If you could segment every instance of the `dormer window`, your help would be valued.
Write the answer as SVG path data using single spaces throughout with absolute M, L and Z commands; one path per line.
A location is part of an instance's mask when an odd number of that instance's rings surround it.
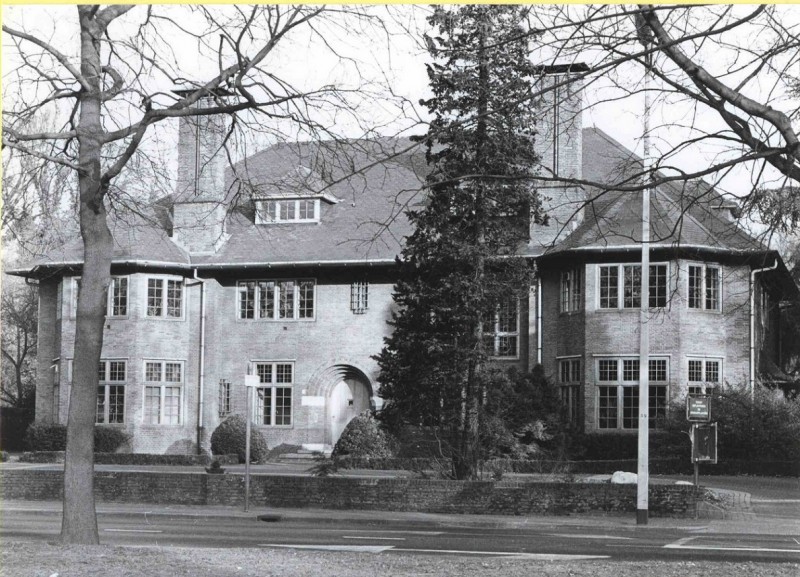
M 316 198 L 310 199 L 286 199 L 264 200 L 256 202 L 256 224 L 265 224 L 295 222 L 319 222 L 320 216 L 320 200 Z

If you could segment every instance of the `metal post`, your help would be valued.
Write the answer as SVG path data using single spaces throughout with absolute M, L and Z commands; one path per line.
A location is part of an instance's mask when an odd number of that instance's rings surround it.
M 695 460 L 694 465 L 694 486 L 697 487 L 699 486 L 699 461 Z
M 250 460 L 251 444 L 250 440 L 251 434 L 251 405 L 252 387 L 246 387 L 246 431 L 245 454 L 245 488 L 244 511 L 248 512 L 249 506 L 250 484 Z
M 649 184 L 651 167 L 649 126 L 650 106 L 649 82 L 650 72 L 648 63 L 644 77 L 643 157 L 643 170 L 645 185 L 642 191 L 642 223 L 640 317 L 639 391 L 638 434 L 637 501 L 637 525 L 646 525 L 648 521 L 649 455 L 649 351 L 650 347 L 649 336 L 649 318 L 650 224 L 650 200 L 651 192 Z

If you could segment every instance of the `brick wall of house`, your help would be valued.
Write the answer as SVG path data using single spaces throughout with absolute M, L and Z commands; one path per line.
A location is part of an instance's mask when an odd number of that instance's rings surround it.
M 35 415 L 37 420 L 43 422 L 52 422 L 58 419 L 54 412 L 54 361 L 59 355 L 61 335 L 61 321 L 56 318 L 58 280 L 43 280 L 39 284 L 38 347 L 37 351 L 36 370 L 37 381 Z
M 241 320 L 237 317 L 238 295 L 236 278 L 223 276 L 206 281 L 206 338 L 203 424 L 201 447 L 208 449 L 211 433 L 220 421 L 218 403 L 219 381 L 224 379 L 232 383 L 232 412 L 244 414 L 246 398 L 243 380 L 251 361 L 290 361 L 294 363 L 293 422 L 291 426 L 259 426 L 271 447 L 281 444 L 322 444 L 330 433 L 325 401 L 342 374 L 336 367 L 347 367 L 362 376 L 372 398 L 377 395 L 377 366 L 372 358 L 382 347 L 392 309 L 392 285 L 384 273 L 341 272 L 330 273 L 315 269 L 288 273 L 262 272 L 249 274 L 246 279 L 312 278 L 316 280 L 315 318 L 311 320 L 265 321 Z M 199 394 L 200 287 L 189 278 L 184 289 L 184 313 L 182 319 L 148 318 L 146 312 L 147 279 L 159 274 L 137 273 L 129 276 L 128 316 L 123 319 L 107 319 L 102 359 L 122 359 L 127 361 L 125 428 L 133 434 L 132 448 L 134 452 L 167 453 L 189 453 L 197 451 Z M 184 373 L 182 404 L 182 421 L 180 425 L 144 424 L 144 364 L 146 360 L 182 361 Z M 68 362 L 73 354 L 75 323 L 71 305 L 71 278 L 65 282 L 63 335 L 61 351 L 64 369 L 61 376 L 62 390 L 69 389 Z M 364 314 L 354 314 L 350 308 L 351 280 L 372 278 L 369 288 L 370 307 Z M 61 401 L 60 421 L 66 423 L 68 400 L 65 393 Z M 56 356 L 41 348 L 40 363 Z M 55 296 L 44 290 L 43 297 L 54 300 Z M 41 317 L 50 321 L 55 318 L 52 312 Z M 40 386 L 47 388 L 43 377 Z
M 255 507 L 270 507 L 350 509 L 468 514 L 503 514 L 507 515 L 584 513 L 589 512 L 634 512 L 636 487 L 631 485 L 572 483 L 541 483 L 371 478 L 331 478 L 252 475 L 250 503 Z M 98 501 L 195 505 L 241 505 L 244 493 L 244 476 L 236 474 L 212 475 L 199 473 L 96 472 L 95 477 L 95 494 Z M 0 472 L 0 495 L 1 499 L 50 500 L 61 498 L 63 488 L 62 471 L 4 470 Z M 654 485 L 649 488 L 649 513 L 655 517 L 694 517 L 700 495 L 692 486 Z
M 699 261 L 669 261 L 670 272 L 668 305 L 666 309 L 653 312 L 650 323 L 650 355 L 669 358 L 669 397 L 671 401 L 680 401 L 687 394 L 689 358 L 707 358 L 722 360 L 722 379 L 730 383 L 746 384 L 749 366 L 749 267 L 745 265 L 722 265 L 722 312 L 689 309 L 687 303 L 687 266 Z M 596 359 L 602 357 L 637 356 L 639 351 L 639 309 L 598 310 L 598 263 L 587 263 L 584 268 L 584 289 L 583 294 L 585 314 L 565 314 L 559 312 L 560 271 L 575 266 L 567 260 L 560 266 L 554 265 L 542 270 L 544 351 L 543 362 L 546 372 L 555 380 L 558 376 L 558 357 L 583 354 L 584 393 L 583 398 L 584 426 L 587 431 L 596 431 L 597 391 Z M 665 261 L 654 259 L 653 263 Z

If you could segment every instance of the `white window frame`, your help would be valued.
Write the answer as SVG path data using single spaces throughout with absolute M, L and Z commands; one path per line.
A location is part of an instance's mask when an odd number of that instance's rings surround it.
M 142 402 L 142 424 L 157 426 L 182 426 L 185 418 L 184 397 L 186 377 L 185 370 L 186 364 L 184 360 L 174 359 L 155 359 L 149 358 L 142 360 L 142 383 L 143 387 Z M 177 423 L 165 423 L 165 409 L 166 405 L 165 400 L 172 397 L 167 395 L 167 389 L 174 389 L 179 388 Z M 147 401 L 149 388 L 159 388 L 159 397 L 158 418 L 156 423 L 148 421 Z M 167 364 L 173 364 L 180 365 L 180 381 L 166 381 L 166 368 Z M 159 380 L 148 380 L 147 365 L 156 363 L 160 364 Z
M 721 313 L 723 308 L 723 270 L 721 265 L 697 262 L 691 262 L 687 264 L 686 299 L 688 309 L 694 311 L 704 311 Z M 691 281 L 693 268 L 697 268 L 701 269 L 700 282 L 700 306 L 692 306 Z M 716 303 L 716 307 L 709 307 L 707 300 L 709 276 L 707 271 L 711 269 L 716 270 L 717 274 Z
M 292 360 L 252 360 L 250 364 L 249 373 L 260 377 L 258 366 L 270 366 L 270 381 L 264 381 L 256 388 L 255 399 L 253 405 L 251 418 L 258 426 L 285 429 L 294 427 L 294 420 L 295 412 L 294 407 L 295 395 L 294 386 L 297 380 L 296 375 L 296 363 Z M 289 390 L 289 408 L 288 423 L 276 424 L 278 390 Z M 291 366 L 291 382 L 277 382 L 278 365 Z M 265 423 L 262 399 L 269 395 L 270 407 L 269 422 Z
M 128 318 L 130 313 L 131 299 L 131 283 L 129 275 L 111 275 L 111 281 L 107 291 L 106 320 L 123 319 Z M 114 289 L 115 283 L 123 279 L 125 280 L 126 290 L 126 313 L 123 315 L 113 315 L 114 305 Z M 77 306 L 81 277 L 77 276 L 75 277 L 70 277 L 70 318 L 75 319 L 77 315 Z
M 320 198 L 300 198 L 276 198 L 256 201 L 256 224 L 304 223 L 316 223 L 320 221 Z M 313 202 L 313 217 L 300 218 L 300 202 Z M 290 203 L 293 205 L 294 218 L 288 218 L 284 216 Z M 270 216 L 270 205 L 275 207 L 274 216 Z
M 350 302 L 350 310 L 355 314 L 365 314 L 369 307 L 369 282 L 365 281 L 355 281 L 351 283 Z
M 617 310 L 636 311 L 641 309 L 641 304 L 634 306 L 625 306 L 625 267 L 641 269 L 641 263 L 603 263 L 596 265 L 596 292 L 595 305 L 597 310 L 602 311 L 612 311 Z M 612 267 L 616 268 L 617 290 L 616 301 L 616 306 L 608 307 L 601 306 L 602 302 L 601 295 L 601 287 L 602 269 Z M 653 267 L 666 267 L 665 281 L 668 301 L 670 272 L 670 262 L 652 262 L 650 265 L 650 273 L 652 277 Z M 653 296 L 654 285 L 649 284 L 648 305 Z M 665 300 L 664 307 L 649 307 L 652 309 L 666 308 L 668 303 Z M 640 280 L 639 291 L 639 298 L 642 299 L 641 290 L 641 282 Z
M 124 425 L 127 421 L 127 411 L 129 372 L 129 364 L 127 359 L 123 358 L 102 358 L 99 363 L 104 363 L 103 372 L 103 376 L 99 380 L 98 388 L 103 386 L 104 404 L 104 421 L 97 420 L 97 410 L 95 420 L 96 424 L 113 425 Z M 111 394 L 110 387 L 117 386 L 122 387 L 123 393 L 122 421 L 113 423 L 109 422 L 109 411 Z M 124 363 L 125 379 L 121 380 L 111 380 L 111 362 Z
M 520 352 L 520 301 L 519 297 L 509 296 L 507 300 L 512 301 L 515 308 L 516 325 L 515 330 L 509 331 L 500 331 L 500 304 L 495 308 L 493 321 L 490 324 L 493 330 L 484 332 L 484 339 L 492 337 L 492 349 L 486 352 L 491 359 L 502 360 L 518 360 Z M 500 348 L 501 339 L 510 337 L 514 337 L 516 340 L 513 354 L 500 354 Z
M 721 357 L 687 356 L 686 363 L 686 370 L 687 394 L 708 394 L 713 391 L 718 387 L 722 385 L 723 379 L 723 373 L 724 359 Z M 705 378 L 708 376 L 707 367 L 708 362 L 714 362 L 718 363 L 718 380 L 714 381 L 710 381 Z M 690 366 L 691 362 L 701 362 L 701 372 L 702 380 L 690 380 L 691 375 Z
M 638 416 L 632 420 L 635 426 L 625 426 L 625 402 L 626 398 L 625 389 L 635 389 L 638 393 L 639 381 L 639 367 L 636 367 L 634 379 L 625 379 L 625 361 L 638 363 L 640 358 L 636 355 L 603 355 L 594 359 L 595 405 L 595 426 L 598 431 L 634 431 L 638 429 Z M 614 427 L 600 427 L 600 387 L 616 387 L 616 423 Z M 670 396 L 670 355 L 651 355 L 648 359 L 648 376 L 653 369 L 650 365 L 653 361 L 666 361 L 665 374 L 667 379 L 663 381 L 650 380 L 650 391 L 655 390 L 651 387 L 663 387 L 665 395 L 665 411 L 668 405 Z M 612 380 L 600 380 L 600 361 L 616 361 L 616 378 Z M 651 416 L 649 428 L 654 429 L 657 423 Z M 638 401 L 633 409 L 638 415 Z
M 169 275 L 147 275 L 143 278 L 142 303 L 142 313 L 144 318 L 174 321 L 179 321 L 184 320 L 186 305 L 186 286 L 184 277 Z M 170 282 L 177 282 L 181 289 L 180 316 L 172 316 L 167 314 L 168 308 L 168 291 Z M 150 310 L 149 303 L 149 288 L 150 280 L 161 280 L 161 284 L 159 300 L 161 309 L 160 314 L 156 315 L 149 314 Z
M 248 279 L 238 281 L 236 287 L 236 319 L 240 321 L 263 321 L 276 322 L 299 321 L 315 321 L 317 308 L 316 279 L 310 278 L 289 278 L 287 279 Z M 280 317 L 281 285 L 289 282 L 293 283 L 292 310 L 292 316 Z M 312 283 L 312 305 L 311 316 L 301 317 L 300 302 L 301 304 L 300 289 L 303 283 Z M 273 283 L 272 308 L 273 316 L 261 316 L 260 306 L 262 286 L 268 283 Z M 254 283 L 253 298 L 253 318 L 243 317 L 242 294 L 247 292 L 247 283 Z
M 583 267 L 576 267 L 571 269 L 561 272 L 560 279 L 560 312 L 565 314 L 583 311 Z

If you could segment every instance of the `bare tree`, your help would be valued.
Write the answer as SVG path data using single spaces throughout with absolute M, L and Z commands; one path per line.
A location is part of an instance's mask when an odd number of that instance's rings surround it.
M 611 6 L 551 6 L 532 12 L 531 35 L 538 35 L 533 51 L 541 62 L 584 62 L 588 69 L 563 82 L 582 81 L 593 96 L 586 107 L 609 110 L 611 105 L 635 105 L 643 89 L 642 80 L 646 57 L 653 61 L 651 72 L 659 81 L 651 87 L 659 114 L 651 127 L 651 134 L 657 137 L 657 149 L 652 169 L 653 184 L 683 183 L 704 177 L 724 193 L 726 182 L 739 178 L 739 197 L 746 208 L 755 208 L 764 197 L 764 188 L 777 188 L 797 181 L 800 176 L 800 150 L 795 122 L 800 112 L 797 96 L 800 37 L 800 15 L 789 6 L 663 6 L 645 5 L 637 7 Z M 615 182 L 582 182 L 606 190 L 635 191 L 646 185 L 641 165 L 633 162 L 627 171 L 620 171 Z M 691 170 L 681 168 L 688 159 L 695 162 L 698 149 L 707 151 L 704 163 L 694 162 Z M 638 40 L 644 35 L 650 40 L 645 49 Z M 749 188 L 741 186 L 741 181 L 748 181 Z M 635 25 L 639 14 L 641 25 Z
M 70 170 L 77 177 L 79 222 L 84 251 L 81 288 L 79 292 L 65 468 L 62 541 L 70 543 L 98 543 L 93 490 L 93 435 L 98 367 L 101 354 L 107 288 L 109 284 L 113 241 L 108 222 L 111 201 L 142 201 L 119 184 L 130 167 L 156 170 L 162 165 L 154 154 L 158 125 L 166 119 L 224 114 L 229 116 L 231 128 L 224 139 L 228 146 L 247 128 L 260 130 L 265 137 L 297 139 L 301 136 L 334 139 L 332 118 L 361 128 L 357 102 L 375 97 L 375 86 L 359 75 L 358 61 L 336 50 L 336 38 L 344 32 L 367 31 L 372 24 L 380 25 L 368 11 L 341 7 L 297 6 L 160 7 L 110 6 L 77 6 L 72 13 L 78 35 L 70 39 L 6 23 L 3 28 L 6 55 L 16 66 L 6 73 L 6 99 L 3 112 L 3 148 Z M 334 61 L 349 66 L 356 82 L 349 87 L 326 84 L 308 88 L 280 75 L 277 63 L 291 53 L 292 43 L 320 45 Z M 49 112 L 61 120 L 56 130 L 31 130 L 34 119 Z M 187 68 L 203 70 L 192 78 Z M 178 94 L 168 91 L 176 85 L 184 89 Z
M 35 383 L 35 370 L 33 364 L 36 352 L 37 338 L 37 320 L 38 292 L 35 286 L 25 285 L 11 289 L 6 285 L 3 292 L 0 310 L 3 325 L 2 338 L 2 379 L 0 383 L 0 400 L 5 404 L 17 407 L 30 406 L 34 395 Z

